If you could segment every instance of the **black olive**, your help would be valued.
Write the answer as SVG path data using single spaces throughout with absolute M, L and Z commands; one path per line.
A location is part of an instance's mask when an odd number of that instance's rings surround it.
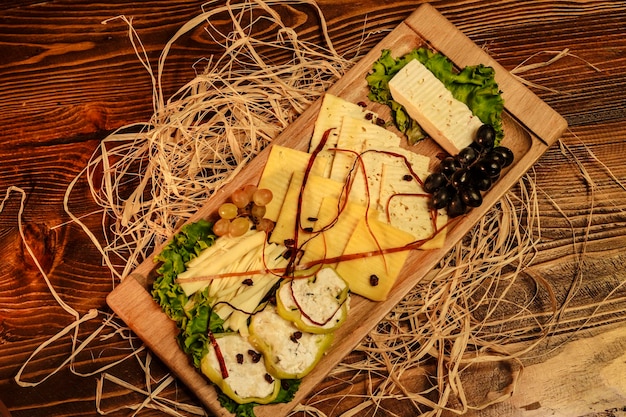
M 436 172 L 431 174 L 425 179 L 423 189 L 428 193 L 433 193 L 441 187 L 447 183 L 447 179 L 443 173 Z
M 449 202 L 447 206 L 447 213 L 450 218 L 453 218 L 461 215 L 466 212 L 466 207 L 459 195 L 455 195 Z
M 475 141 L 484 149 L 489 149 L 493 147 L 496 139 L 496 134 L 495 130 L 492 125 L 488 124 L 483 124 L 477 131 Z
M 469 207 L 479 207 L 482 203 L 482 196 L 480 192 L 476 188 L 469 186 L 471 187 L 467 187 L 460 191 L 460 197 L 464 204 Z

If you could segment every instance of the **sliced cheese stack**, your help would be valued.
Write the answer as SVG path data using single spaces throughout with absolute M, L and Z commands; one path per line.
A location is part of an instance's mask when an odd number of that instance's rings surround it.
M 351 292 L 375 300 L 384 300 L 393 286 L 408 254 L 409 249 L 378 254 L 381 249 L 402 248 L 412 242 L 431 238 L 435 229 L 433 217 L 428 205 L 428 198 L 419 184 L 428 174 L 430 159 L 401 147 L 401 137 L 373 122 L 362 107 L 327 93 L 317 119 L 309 154 L 275 146 L 272 150 L 259 185 L 273 190 L 275 205 L 269 214 L 277 221 L 269 241 L 281 245 L 293 241 L 297 229 L 298 238 L 297 247 L 303 250 L 300 265 L 354 255 L 357 259 L 331 263 L 349 284 Z M 316 150 L 323 136 L 331 129 L 323 151 L 318 154 L 305 184 L 303 180 L 312 152 Z M 444 230 L 422 248 L 437 248 L 442 246 L 445 235 Z M 445 215 L 441 214 L 436 218 L 440 227 L 445 223 Z M 300 230 L 296 228 L 298 211 L 300 211 Z M 374 256 L 362 257 L 356 254 L 369 252 Z
M 266 212 L 265 217 L 273 221 L 277 220 L 294 171 L 303 173 L 307 168 L 311 158 L 311 154 L 290 148 L 277 145 L 273 145 L 259 182 L 258 187 L 270 189 L 273 193 L 273 198 L 266 207 Z M 313 163 L 311 171 L 312 175 L 324 175 L 328 161 L 324 159 L 316 159 Z
M 452 155 L 456 155 L 461 149 L 471 144 L 478 128 L 483 124 L 479 118 L 473 114 L 466 104 L 455 99 L 452 94 L 439 79 L 421 63 L 417 60 L 412 60 L 403 67 L 389 82 L 389 88 L 393 99 L 403 106 L 411 117 L 416 120 L 431 137 L 443 148 Z
M 324 150 L 318 154 L 317 158 L 328 162 L 326 176 L 330 176 L 331 163 L 334 158 L 335 153 L 327 149 L 336 148 L 339 134 L 338 130 L 342 123 L 344 117 L 366 120 L 366 119 L 375 120 L 377 116 L 373 113 L 365 110 L 362 106 L 342 99 L 334 95 L 326 93 L 324 96 L 319 113 L 314 126 L 314 129 L 309 148 L 309 152 L 313 153 L 320 143 L 323 138 L 325 133 L 329 131 L 328 137 L 324 146 Z

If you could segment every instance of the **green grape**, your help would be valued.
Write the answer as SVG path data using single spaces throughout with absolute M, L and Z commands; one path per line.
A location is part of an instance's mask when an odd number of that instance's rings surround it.
M 231 199 L 234 205 L 239 208 L 243 208 L 247 206 L 250 202 L 250 199 L 247 192 L 242 189 L 237 189 L 239 190 L 234 191 L 232 195 L 231 194 Z
M 227 219 L 222 218 L 220 219 L 214 223 L 213 228 L 213 233 L 218 236 L 223 236 L 229 233 L 230 225 L 231 221 Z
M 250 210 L 250 214 L 253 218 L 254 219 L 262 219 L 265 215 L 266 211 L 266 207 L 265 205 L 261 205 L 253 204 L 253 205 Z
M 272 200 L 273 196 L 271 190 L 263 188 L 264 189 L 257 189 L 253 194 L 252 199 L 255 204 L 259 206 L 264 206 L 266 205 Z
M 238 208 L 235 204 L 231 203 L 223 203 L 218 209 L 218 213 L 221 218 L 231 220 L 238 216 Z
M 229 229 L 229 234 L 234 237 L 240 236 L 246 233 L 250 229 L 250 224 L 249 220 L 245 217 L 238 217 L 230 222 Z

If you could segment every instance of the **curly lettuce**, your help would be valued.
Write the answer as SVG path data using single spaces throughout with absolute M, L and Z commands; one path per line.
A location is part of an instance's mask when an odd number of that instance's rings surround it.
M 480 65 L 466 67 L 459 72 L 455 70 L 451 61 L 440 53 L 421 47 L 414 50 L 398 58 L 393 57 L 390 50 L 383 50 L 379 59 L 373 64 L 371 72 L 365 77 L 370 89 L 368 97 L 372 101 L 387 105 L 391 108 L 394 123 L 399 130 L 406 135 L 409 143 L 414 144 L 423 139 L 425 135 L 422 129 L 408 114 L 402 105 L 393 100 L 388 85 L 393 76 L 411 60 L 416 59 L 429 69 L 452 93 L 456 99 L 465 103 L 470 109 L 483 123 L 492 125 L 496 132 L 496 144 L 500 143 L 504 135 L 502 123 L 502 113 L 504 109 L 504 104 L 501 93 L 495 80 L 495 70 L 491 67 Z

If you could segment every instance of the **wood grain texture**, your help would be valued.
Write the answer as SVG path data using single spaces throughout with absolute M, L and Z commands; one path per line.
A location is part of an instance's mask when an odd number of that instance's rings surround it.
M 624 414 L 623 375 L 612 373 L 623 367 L 623 323 L 625 312 L 626 192 L 615 180 L 625 183 L 626 173 L 623 157 L 626 150 L 626 39 L 626 5 L 612 1 L 484 1 L 432 1 L 441 13 L 509 71 L 531 56 L 530 62 L 542 62 L 553 56 L 543 52 L 569 50 L 571 54 L 550 65 L 519 74 L 540 87 L 531 90 L 566 118 L 570 128 L 563 138 L 563 147 L 554 146 L 533 166 L 538 186 L 542 228 L 534 270 L 552 283 L 559 301 L 572 294 L 571 307 L 548 345 L 525 359 L 528 366 L 516 393 L 507 402 L 470 416 L 543 415 L 561 410 L 563 416 L 607 416 Z M 199 1 L 105 2 L 74 1 L 4 2 L 0 5 L 0 189 L 3 196 L 9 186 L 21 186 L 27 193 L 23 217 L 28 242 L 62 298 L 83 315 L 91 308 L 106 309 L 105 298 L 114 285 L 109 273 L 101 264 L 99 255 L 79 228 L 68 224 L 61 204 L 65 188 L 82 167 L 105 134 L 127 123 L 147 121 L 152 112 L 151 85 L 128 40 L 127 27 L 119 21 L 100 23 L 121 14 L 131 17 L 154 66 L 164 44 L 182 24 L 201 10 Z M 71 322 L 71 317 L 57 305 L 25 248 L 17 229 L 20 196 L 12 192 L 0 216 L 0 243 L 5 267 L 0 271 L 0 397 L 14 416 L 95 416 L 96 377 L 76 377 L 67 368 L 35 388 L 18 388 L 12 377 L 37 346 Z M 331 36 L 339 52 L 354 52 L 366 34 L 360 52 L 369 51 L 388 31 L 405 19 L 418 4 L 408 1 L 389 2 L 324 0 L 319 3 L 327 19 Z M 217 50 L 198 31 L 182 40 L 170 56 L 164 83 L 166 96 L 193 76 L 193 62 Z M 366 392 L 367 382 L 356 376 L 352 383 L 335 385 L 335 379 L 324 380 L 308 402 L 317 402 L 328 415 L 336 416 L 358 402 L 337 400 L 345 392 Z M 77 360 L 77 368 L 86 372 L 125 356 L 128 342 L 118 337 L 95 342 Z M 24 380 L 42 378 L 64 360 L 70 348 L 66 339 L 50 347 L 28 367 Z M 285 18 L 313 39 L 318 20 L 305 7 Z M 103 407 L 109 411 L 141 397 L 108 384 Z M 415 415 L 411 404 L 389 401 L 375 411 L 367 407 L 361 415 Z M 144 388 L 143 374 L 135 360 L 109 371 Z M 162 396 L 198 404 L 197 398 L 181 383 L 166 388 Z M 86 215 L 95 210 L 84 183 L 72 204 Z M 475 372 L 477 383 L 506 380 L 507 368 Z M 157 378 L 168 371 L 156 358 L 150 364 Z M 100 323 L 97 319 L 80 332 L 83 339 Z M 85 218 L 96 230 L 101 218 L 96 214 Z M 164 413 L 144 409 L 140 416 L 160 416 Z M 579 319 L 590 310 L 596 314 L 590 322 Z M 580 382 L 585 391 L 566 383 L 567 379 Z M 582 180 L 582 167 L 593 181 Z M 110 415 L 130 415 L 123 410 Z M 572 156 L 584 162 L 581 168 Z M 567 366 L 573 362 L 589 366 Z

